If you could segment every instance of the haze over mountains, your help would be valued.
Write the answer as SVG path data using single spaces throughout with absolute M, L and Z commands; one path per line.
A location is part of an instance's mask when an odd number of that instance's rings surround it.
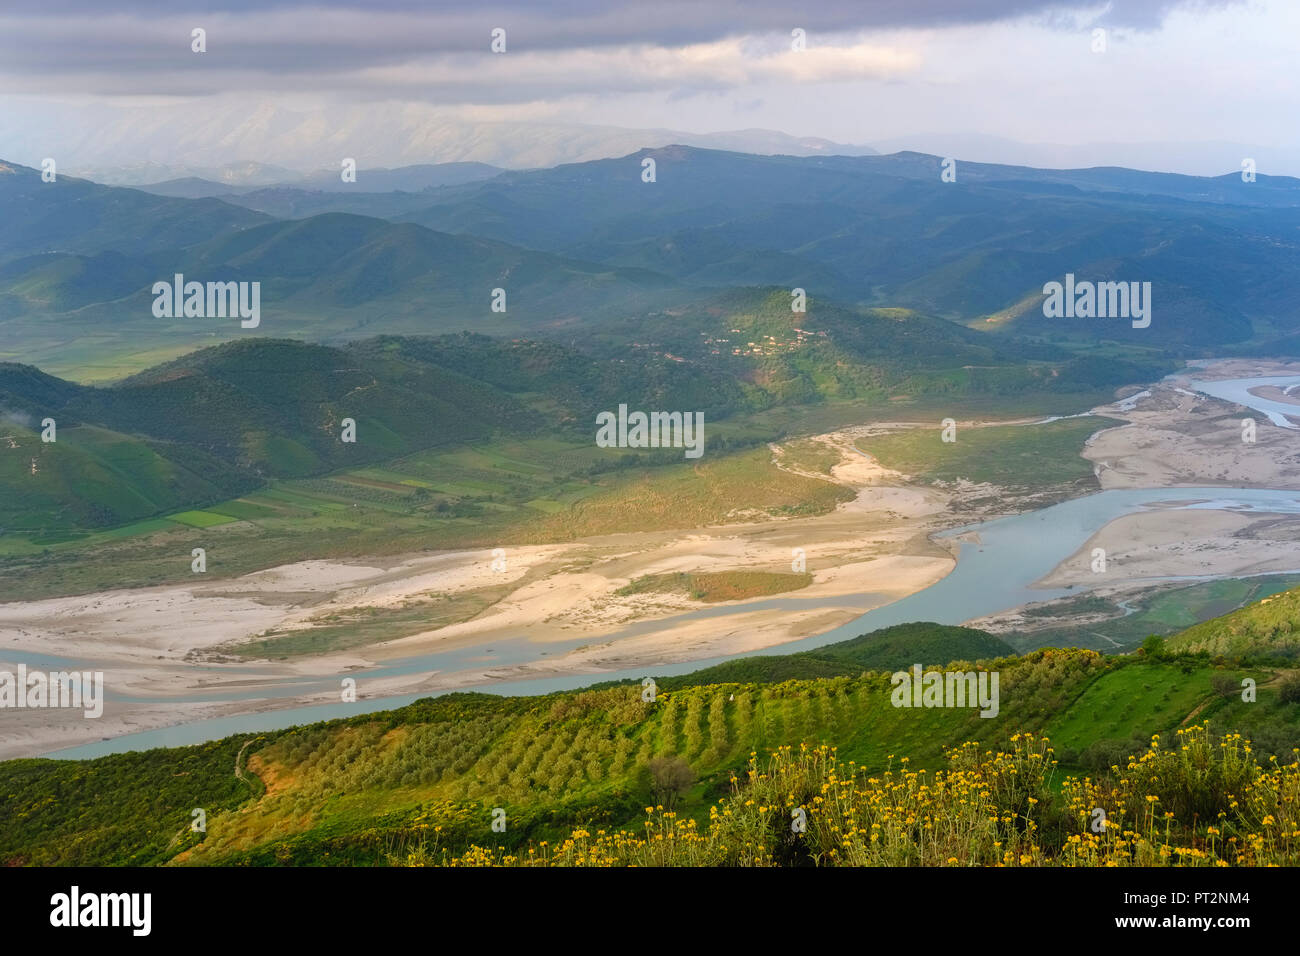
M 182 198 L 200 198 L 210 196 L 235 196 L 272 187 L 290 187 L 318 191 L 355 192 L 357 183 L 343 182 L 337 170 L 319 171 L 309 174 L 298 174 L 286 169 L 257 163 L 228 164 L 215 169 L 157 168 L 156 176 L 164 169 L 177 175 L 163 180 L 133 184 L 151 193 Z M 366 169 L 361 184 L 365 192 L 417 192 L 447 185 L 456 185 L 488 178 L 503 172 L 502 168 L 474 162 L 421 164 L 392 169 Z M 139 170 L 142 179 L 146 174 L 144 170 Z
M 1213 177 L 1238 168 L 1243 159 L 1252 158 L 1260 170 L 1276 175 L 1294 176 L 1300 173 L 1300 150 L 1261 143 L 1220 140 L 1197 140 L 1150 142 L 1107 141 L 1084 143 L 1065 143 L 1019 140 L 968 130 L 935 131 L 871 140 L 870 145 L 879 153 L 885 154 L 903 151 L 917 151 L 987 163 L 1021 165 L 1061 170 L 1103 166 L 1121 166 L 1138 170 L 1175 172 L 1187 175 Z
M 950 129 L 865 139 L 857 144 L 754 127 L 704 133 L 659 127 L 615 126 L 538 119 L 530 122 L 477 120 L 425 103 L 373 103 L 298 110 L 272 101 L 205 104 L 199 115 L 189 106 L 128 107 L 99 104 L 93 107 L 43 103 L 37 108 L 23 98 L 0 98 L 0 136 L 7 158 L 34 167 L 46 156 L 55 156 L 68 173 L 112 185 L 149 185 L 195 177 L 239 187 L 289 183 L 323 170 L 331 172 L 345 155 L 370 168 L 472 162 L 514 170 L 618 157 L 642 149 L 676 144 L 759 154 L 860 156 L 915 151 L 978 161 L 1066 169 L 1108 165 L 1213 177 L 1237 169 L 1244 158 L 1254 159 L 1262 173 L 1300 175 L 1300 150 L 1263 143 L 1206 138 L 1181 141 L 1068 143 L 1027 141 L 970 130 Z
M 482 122 L 467 120 L 424 103 L 377 103 L 308 110 L 291 110 L 268 100 L 255 105 L 207 103 L 198 117 L 190 107 L 80 107 L 43 105 L 38 111 L 17 100 L 0 112 L 0 143 L 6 144 L 6 157 L 36 167 L 44 156 L 57 156 L 68 173 L 115 185 L 140 185 L 193 176 L 211 179 L 214 168 L 225 172 L 217 178 L 230 185 L 265 185 L 285 182 L 324 168 L 334 168 L 346 156 L 367 167 L 391 167 L 424 163 L 479 163 L 508 168 L 532 168 L 625 155 L 643 147 L 677 144 L 758 153 L 870 155 L 876 150 L 815 137 L 800 137 L 762 128 L 700 134 L 660 128 L 627 128 L 555 122 Z M 232 163 L 232 158 L 258 161 Z

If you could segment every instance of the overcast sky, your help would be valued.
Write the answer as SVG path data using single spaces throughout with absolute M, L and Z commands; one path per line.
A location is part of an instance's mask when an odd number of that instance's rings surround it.
M 1300 2 L 1285 0 L 1222 2 L 1127 0 L 1080 5 L 1039 0 L 830 0 L 822 2 L 671 0 L 618 4 L 581 0 L 513 0 L 457 4 L 408 0 L 320 0 L 308 6 L 274 0 L 141 1 L 43 0 L 32 4 L 0 3 L 0 114 L 0 157 L 11 143 L 31 151 L 89 103 L 103 118 L 163 106 L 193 117 L 195 141 L 220 142 L 222 131 L 204 120 L 273 103 L 291 109 L 344 111 L 366 101 L 421 103 L 467 121 L 543 121 L 706 132 L 756 127 L 861 144 L 973 133 L 1031 143 L 1081 144 L 1211 142 L 1262 146 L 1261 172 L 1268 169 L 1268 150 L 1289 166 L 1299 154 Z M 206 29 L 207 53 L 191 53 L 191 30 Z M 490 52 L 491 31 L 506 29 L 506 53 Z M 806 50 L 791 50 L 795 28 L 806 30 Z M 1105 52 L 1094 52 L 1094 29 L 1105 29 Z M 1237 167 L 1241 157 L 1224 155 L 1223 172 Z M 1186 167 L 1172 154 L 1164 168 Z

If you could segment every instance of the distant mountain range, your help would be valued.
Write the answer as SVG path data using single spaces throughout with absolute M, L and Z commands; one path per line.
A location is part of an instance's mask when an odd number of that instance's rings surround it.
M 344 181 L 341 169 L 302 174 L 258 164 L 237 164 L 210 170 L 185 170 L 186 175 L 157 182 L 138 184 L 138 188 L 154 194 L 182 198 L 243 195 L 277 187 L 295 187 L 299 190 L 350 193 L 421 192 L 448 185 L 457 185 L 489 178 L 503 172 L 503 168 L 472 162 L 463 163 L 422 164 L 392 169 L 359 169 L 354 180 Z
M 1256 160 L 1260 173 L 1300 175 L 1300 152 L 1261 144 L 1225 141 L 1127 142 L 1079 144 L 1022 142 L 975 131 L 948 129 L 883 138 L 872 136 L 856 145 L 762 129 L 699 133 L 660 128 L 631 128 L 555 121 L 496 122 L 467 119 L 453 111 L 418 103 L 371 103 L 320 110 L 293 109 L 272 101 L 224 103 L 218 98 L 205 103 L 200 117 L 188 106 L 117 107 L 100 104 L 90 107 L 0 97 L 0 139 L 5 155 L 31 166 L 52 155 L 68 173 L 113 185 L 147 185 L 192 176 L 235 185 L 268 185 L 289 182 L 314 170 L 335 170 L 343 157 L 354 157 L 362 168 L 394 168 L 412 164 L 479 163 L 510 169 L 540 168 L 625 155 L 641 148 L 675 144 L 759 154 L 812 155 L 863 155 L 915 151 L 975 161 L 1059 168 L 1110 166 L 1214 176 L 1236 171 L 1245 157 Z M 252 166 L 246 178 L 226 179 L 215 170 Z
M 729 288 L 800 288 L 823 308 L 902 309 L 986 332 L 1026 335 L 1075 349 L 1108 342 L 1180 352 L 1235 346 L 1294 352 L 1300 325 L 1292 292 L 1300 280 L 1300 180 L 1270 176 L 1201 178 L 1110 168 L 1059 171 L 957 162 L 955 182 L 943 181 L 941 158 L 908 152 L 883 156 L 762 156 L 677 145 L 548 169 L 503 172 L 473 163 L 358 172 L 358 183 L 309 178 L 307 186 L 234 187 L 221 198 L 186 199 L 60 177 L 46 184 L 36 169 L 0 162 L 0 355 L 64 370 L 69 355 L 131 351 L 163 356 L 240 334 L 236 323 L 153 317 L 151 285 L 179 273 L 196 280 L 260 282 L 266 334 L 325 341 L 385 333 L 483 332 L 583 338 L 613 346 L 637 341 L 651 314 L 684 314 L 706 308 Z M 1151 282 L 1152 322 L 1146 329 L 1121 319 L 1048 319 L 1042 307 L 1044 285 L 1070 275 L 1092 282 Z M 491 308 L 494 288 L 506 290 L 506 311 Z M 930 340 L 966 349 L 972 344 L 942 334 Z M 409 187 L 381 192 L 363 191 L 370 184 Z M 655 181 L 641 179 L 647 162 L 655 163 Z M 242 170 L 251 179 L 267 173 L 262 167 Z
M 344 157 L 354 158 L 361 170 L 421 164 L 476 163 L 515 169 L 536 168 L 624 155 L 643 147 L 677 144 L 764 154 L 819 155 L 870 155 L 873 148 L 761 129 L 700 133 L 658 128 L 626 128 L 577 123 L 475 121 L 424 103 L 367 103 L 310 110 L 291 109 L 269 100 L 250 108 L 247 102 L 208 101 L 199 116 L 191 106 L 85 107 L 0 99 L 0 138 L 6 156 L 36 167 L 44 156 L 55 156 L 66 173 L 116 185 L 141 185 L 194 176 L 235 185 L 265 185 L 287 182 L 315 170 L 336 171 Z
M 1153 345 L 1224 345 L 1278 329 L 1288 338 L 1297 327 L 1292 291 L 1300 277 L 1300 180 L 1262 177 L 1252 184 L 1228 177 L 1206 179 L 1112 169 L 1060 172 L 959 163 L 955 182 L 942 182 L 940 158 L 910 153 L 884 157 L 763 157 L 668 146 L 619 159 L 508 174 L 443 192 L 438 203 L 405 217 L 434 229 L 475 234 L 616 266 L 638 266 L 686 281 L 719 284 L 765 283 L 816 288 L 834 300 L 873 305 L 897 305 L 984 327 L 1008 327 L 1038 335 L 1087 341 L 1108 339 Z M 1132 329 L 1127 322 L 1047 320 L 1040 309 L 1043 285 L 1070 273 L 1095 281 L 1152 281 L 1158 316 L 1149 329 Z M 651 186 L 638 180 L 641 163 L 654 158 L 658 180 Z
M 1261 144 L 1218 140 L 1146 142 L 1112 142 L 1073 144 L 1026 142 L 976 132 L 949 130 L 876 140 L 869 144 L 880 153 L 915 151 L 988 163 L 999 163 L 1057 169 L 1072 169 L 1119 165 L 1131 169 L 1175 172 L 1196 176 L 1215 177 L 1238 169 L 1245 158 L 1254 159 L 1259 172 L 1277 175 L 1297 175 L 1300 171 L 1300 151 Z

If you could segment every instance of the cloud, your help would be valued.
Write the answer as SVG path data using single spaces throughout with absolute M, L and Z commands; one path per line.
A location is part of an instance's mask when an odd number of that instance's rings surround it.
M 28 429 L 32 429 L 35 424 L 35 419 L 29 413 L 19 410 L 0 407 L 0 422 L 10 423 Z
M 759 49 L 746 40 L 732 39 L 674 48 L 648 46 L 517 53 L 487 57 L 476 62 L 459 55 L 361 71 L 351 77 L 358 87 L 408 94 L 433 90 L 441 103 L 530 101 L 599 91 L 601 95 L 659 90 L 703 91 L 745 88 L 768 83 L 803 84 L 891 78 L 913 72 L 920 66 L 920 57 L 913 51 L 884 44 L 857 42 L 796 52 L 789 49 Z
M 441 68 L 503 71 L 489 60 L 490 33 L 495 26 L 507 29 L 508 63 L 522 71 L 543 54 L 609 56 L 615 65 L 610 78 L 618 82 L 617 62 L 630 52 L 628 67 L 671 86 L 694 71 L 705 85 L 727 85 L 727 75 L 743 81 L 764 69 L 795 83 L 907 65 L 889 61 L 889 54 L 843 38 L 881 30 L 978 24 L 1028 17 L 1065 24 L 1081 17 L 1100 23 L 1152 28 L 1174 9 L 1218 8 L 1234 0 L 1114 0 L 1082 4 L 1050 0 L 828 0 L 806 11 L 781 0 L 656 0 L 652 6 L 584 0 L 491 0 L 483 5 L 417 0 L 318 0 L 308 4 L 267 0 L 50 0 L 0 17 L 0 73 L 9 92 L 205 95 L 239 89 L 266 90 L 279 88 L 348 89 L 369 78 L 416 75 L 423 68 L 435 82 Z M 807 30 L 811 52 L 821 48 L 821 57 L 786 66 L 774 60 L 760 67 L 739 63 L 734 46 L 747 37 L 788 37 L 795 26 Z M 206 29 L 208 52 L 198 55 L 189 49 L 192 28 Z
M 347 155 L 377 166 L 464 158 L 521 167 L 625 153 L 651 142 L 635 130 L 711 131 L 758 127 L 849 143 L 960 131 L 1043 144 L 1218 141 L 1291 147 L 1297 136 L 1276 118 L 1294 112 L 1298 85 L 1293 66 L 1300 9 L 1290 0 L 1235 2 L 987 0 L 825 0 L 810 10 L 783 0 L 656 0 L 652 7 L 578 0 L 487 0 L 486 6 L 403 0 L 318 0 L 311 8 L 272 0 L 170 0 L 166 3 L 120 0 L 105 14 L 101 0 L 43 0 L 36 13 L 0 12 L 0 91 L 0 154 L 32 163 L 54 154 L 71 170 L 149 164 L 208 166 L 249 159 L 309 170 Z M 1093 54 L 1090 33 L 1097 24 L 1109 28 L 1109 52 Z M 190 29 L 199 24 L 208 31 L 208 53 L 190 52 Z M 508 53 L 490 53 L 490 32 L 506 27 Z M 792 52 L 790 32 L 797 26 L 807 31 L 807 50 Z M 598 126 L 623 128 L 627 134 L 585 132 Z M 1175 156 L 1161 166 L 1187 166 Z
M 600 0 L 488 0 L 471 5 L 459 0 L 171 0 L 47 0 L 39 5 L 39 17 L 102 17 L 107 6 L 116 14 L 155 22 L 177 14 L 189 18 L 208 16 L 256 17 L 288 13 L 301 19 L 351 12 L 382 18 L 398 15 L 476 29 L 479 34 L 484 23 L 523 28 L 539 47 L 567 46 L 572 43 L 676 43 L 703 42 L 742 32 L 786 31 L 794 26 L 827 31 L 904 27 L 925 27 L 980 23 L 1075 10 L 1101 11 L 1113 23 L 1130 26 L 1155 26 L 1175 7 L 1222 7 L 1238 0 L 931 0 L 820 0 L 814 9 L 801 10 L 784 0 L 666 0 L 656 3 L 651 17 L 644 6 Z M 450 30 L 446 39 L 456 45 L 466 38 Z

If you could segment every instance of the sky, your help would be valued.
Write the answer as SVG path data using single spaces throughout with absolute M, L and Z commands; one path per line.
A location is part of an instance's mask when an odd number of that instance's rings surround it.
M 212 162 L 228 146 L 228 161 L 310 162 L 312 150 L 347 151 L 347 136 L 367 137 L 373 161 L 408 162 L 423 149 L 411 131 L 421 123 L 461 124 L 462 140 L 513 136 L 511 124 L 578 124 L 707 132 L 758 127 L 852 144 L 998 153 L 964 158 L 1013 161 L 1018 143 L 1092 148 L 1059 151 L 1059 164 L 1043 148 L 1019 150 L 1026 164 L 1067 165 L 1072 157 L 1189 172 L 1232 171 L 1252 149 L 1261 171 L 1300 175 L 1300 55 L 1300 1 L 1283 0 L 1123 0 L 1086 4 L 1025 0 L 826 0 L 822 3 L 671 1 L 615 4 L 581 0 L 496 0 L 459 4 L 405 0 L 319 0 L 309 5 L 271 0 L 44 0 L 36 5 L 0 0 L 0 156 L 23 162 L 52 150 L 72 151 L 85 164 L 130 161 L 135 140 L 141 162 Z M 307 116 L 265 156 L 233 154 L 257 148 L 246 117 L 284 124 L 268 105 Z M 390 141 L 356 119 L 369 109 L 374 117 L 405 115 L 405 128 Z M 471 155 L 462 144 L 455 153 L 429 148 L 430 162 Z M 206 53 L 191 51 L 193 29 L 206 30 Z M 489 49 L 496 28 L 505 30 L 505 53 Z M 795 49 L 794 30 L 803 30 L 803 49 Z M 549 154 L 537 145 L 527 162 Z

